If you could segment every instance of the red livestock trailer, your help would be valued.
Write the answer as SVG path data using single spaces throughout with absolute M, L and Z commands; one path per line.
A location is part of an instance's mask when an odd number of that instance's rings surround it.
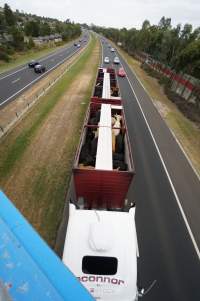
M 134 174 L 134 168 L 125 117 L 121 98 L 116 98 L 104 99 L 97 97 L 92 97 L 86 116 L 73 168 L 73 175 L 77 202 L 81 200 L 84 202 L 84 208 L 91 209 L 99 208 L 111 210 L 114 209 L 123 209 L 124 207 L 127 193 Z M 102 75 L 102 69 L 97 73 Z M 113 79 L 116 74 L 114 72 Z
M 94 95 L 92 96 L 96 97 L 104 99 L 104 98 L 111 99 L 119 98 L 119 88 L 117 82 L 116 74 L 114 69 L 112 68 L 99 68 L 96 81 L 94 91 Z

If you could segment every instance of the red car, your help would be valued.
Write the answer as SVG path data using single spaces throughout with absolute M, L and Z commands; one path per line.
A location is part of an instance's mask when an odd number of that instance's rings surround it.
M 118 73 L 117 71 L 118 76 L 123 77 L 127 76 L 126 75 L 126 74 L 123 68 L 119 68 Z

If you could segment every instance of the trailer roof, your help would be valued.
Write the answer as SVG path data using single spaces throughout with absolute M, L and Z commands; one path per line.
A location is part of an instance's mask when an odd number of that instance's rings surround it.
M 97 147 L 96 162 L 95 168 L 97 169 L 108 170 L 112 170 L 113 166 L 112 161 L 112 139 L 111 118 L 111 105 L 107 104 L 102 104 L 101 107 L 101 112 L 99 126 L 98 143 Z
M 110 90 L 110 73 L 106 72 L 104 74 L 103 83 L 103 87 L 102 98 L 109 99 L 110 99 L 111 95 Z

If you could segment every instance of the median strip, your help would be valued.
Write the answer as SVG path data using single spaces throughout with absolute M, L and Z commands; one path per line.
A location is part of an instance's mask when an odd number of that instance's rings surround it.
M 77 62 L 71 68 L 70 73 L 66 73 L 62 79 L 49 91 L 33 109 L 31 113 L 6 137 L 3 140 L 0 146 L 0 182 L 1 186 L 10 199 L 14 200 L 16 205 L 48 242 L 52 246 L 54 246 L 57 231 L 62 215 L 64 205 L 66 189 L 70 178 L 73 158 L 80 134 L 80 130 L 91 93 L 99 61 L 99 47 L 97 40 L 93 38 L 90 44 Z

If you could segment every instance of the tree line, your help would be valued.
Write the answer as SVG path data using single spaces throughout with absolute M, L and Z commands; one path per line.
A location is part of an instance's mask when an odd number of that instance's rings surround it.
M 171 18 L 162 17 L 158 24 L 159 25 L 151 25 L 148 19 L 144 21 L 140 30 L 135 28 L 128 29 L 124 28 L 121 29 L 101 27 L 93 25 L 92 29 L 98 33 L 102 34 L 116 43 L 121 42 L 123 49 L 132 55 L 146 53 L 152 58 L 161 62 L 178 72 L 182 71 L 195 77 L 200 78 L 200 27 L 193 29 L 192 25 L 187 23 L 184 25 L 179 24 L 173 27 L 171 23 Z
M 17 10 L 13 12 L 9 5 L 5 4 L 3 9 L 0 13 L 0 60 L 9 61 L 11 55 L 18 51 L 23 51 L 31 48 L 35 46 L 32 39 L 41 36 L 48 36 L 54 34 L 60 34 L 63 41 L 67 41 L 77 37 L 81 34 L 81 29 L 80 25 L 72 22 L 68 19 L 64 22 L 55 19 L 47 18 L 29 14 L 21 13 Z M 25 42 L 25 37 L 29 37 L 27 38 Z

